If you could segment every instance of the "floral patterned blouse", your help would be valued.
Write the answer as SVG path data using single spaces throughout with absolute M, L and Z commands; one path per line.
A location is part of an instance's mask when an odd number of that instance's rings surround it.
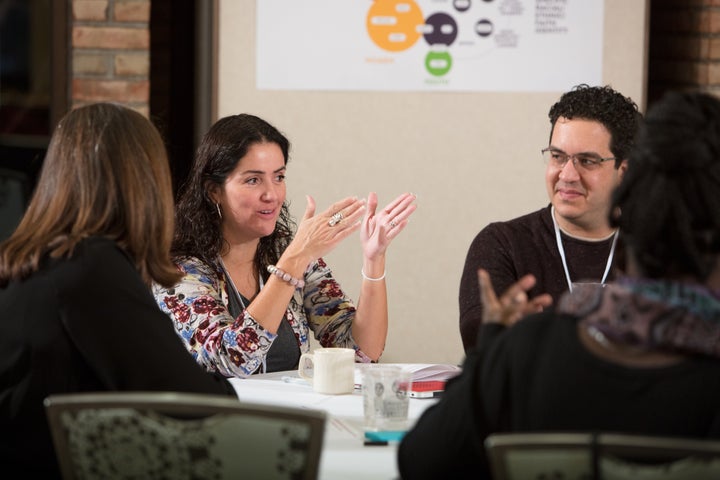
M 216 371 L 228 377 L 247 377 L 258 371 L 263 373 L 267 353 L 277 335 L 265 330 L 245 309 L 236 320 L 228 311 L 230 286 L 218 264 L 208 265 L 191 256 L 177 265 L 186 275 L 174 288 L 168 289 L 155 284 L 153 290 L 156 301 L 162 310 L 170 315 L 177 333 L 197 362 L 210 371 Z M 285 316 L 296 337 L 301 353 L 309 351 L 308 334 L 310 329 L 322 347 L 343 347 L 356 349 L 356 362 L 368 363 L 372 360 L 360 350 L 352 337 L 351 328 L 356 311 L 354 304 L 344 293 L 324 261 L 320 259 L 310 265 L 304 275 L 305 285 L 302 290 L 296 290 L 288 305 Z

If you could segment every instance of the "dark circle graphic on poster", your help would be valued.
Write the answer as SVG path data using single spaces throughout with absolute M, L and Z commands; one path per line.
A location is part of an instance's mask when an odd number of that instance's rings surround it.
M 450 15 L 443 13 L 435 13 L 428 17 L 425 22 L 426 26 L 431 27 L 430 31 L 424 34 L 424 38 L 428 44 L 433 45 L 443 44 L 444 45 L 449 46 L 456 40 L 458 33 L 458 27 L 456 22 Z
M 457 12 L 463 12 L 468 11 L 471 6 L 471 0 L 453 0 L 453 6 Z
M 486 37 L 492 34 L 494 29 L 494 25 L 490 20 L 486 19 L 482 19 L 477 22 L 475 26 L 475 31 L 478 35 L 482 37 Z

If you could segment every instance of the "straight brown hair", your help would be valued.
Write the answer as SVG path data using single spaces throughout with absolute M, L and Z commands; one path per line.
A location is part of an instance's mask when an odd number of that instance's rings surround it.
M 113 240 L 130 256 L 143 280 L 149 287 L 153 281 L 169 288 L 178 282 L 181 275 L 170 259 L 169 251 L 174 228 L 172 186 L 167 154 L 160 134 L 150 121 L 136 111 L 112 103 L 98 103 L 79 108 L 64 115 L 53 133 L 36 188 L 26 212 L 14 233 L 0 247 L 0 287 L 12 280 L 21 280 L 38 270 L 41 258 L 49 253 L 52 258 L 70 257 L 78 242 L 90 236 L 101 236 Z

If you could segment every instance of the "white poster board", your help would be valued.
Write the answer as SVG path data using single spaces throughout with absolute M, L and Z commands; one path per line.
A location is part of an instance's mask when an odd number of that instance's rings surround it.
M 604 0 L 474 0 L 264 0 L 257 2 L 256 59 L 257 88 L 287 90 L 462 91 L 562 91 L 578 83 L 598 84 L 602 78 L 602 60 Z

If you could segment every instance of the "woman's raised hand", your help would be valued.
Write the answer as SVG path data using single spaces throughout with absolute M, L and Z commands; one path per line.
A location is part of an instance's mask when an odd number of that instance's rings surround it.
M 360 228 L 360 222 L 366 209 L 365 200 L 354 197 L 348 197 L 335 203 L 322 213 L 315 215 L 315 200 L 308 194 L 306 210 L 296 232 L 295 236 L 288 249 L 295 252 L 301 252 L 308 257 L 310 262 L 325 255 L 331 251 L 343 240 Z
M 360 231 L 363 254 L 366 259 L 371 260 L 384 255 L 387 248 L 391 242 L 408 224 L 408 219 L 418 206 L 413 203 L 416 199 L 415 194 L 405 193 L 400 195 L 381 210 L 376 212 L 378 202 L 376 192 L 371 192 L 368 196 L 367 206 Z

